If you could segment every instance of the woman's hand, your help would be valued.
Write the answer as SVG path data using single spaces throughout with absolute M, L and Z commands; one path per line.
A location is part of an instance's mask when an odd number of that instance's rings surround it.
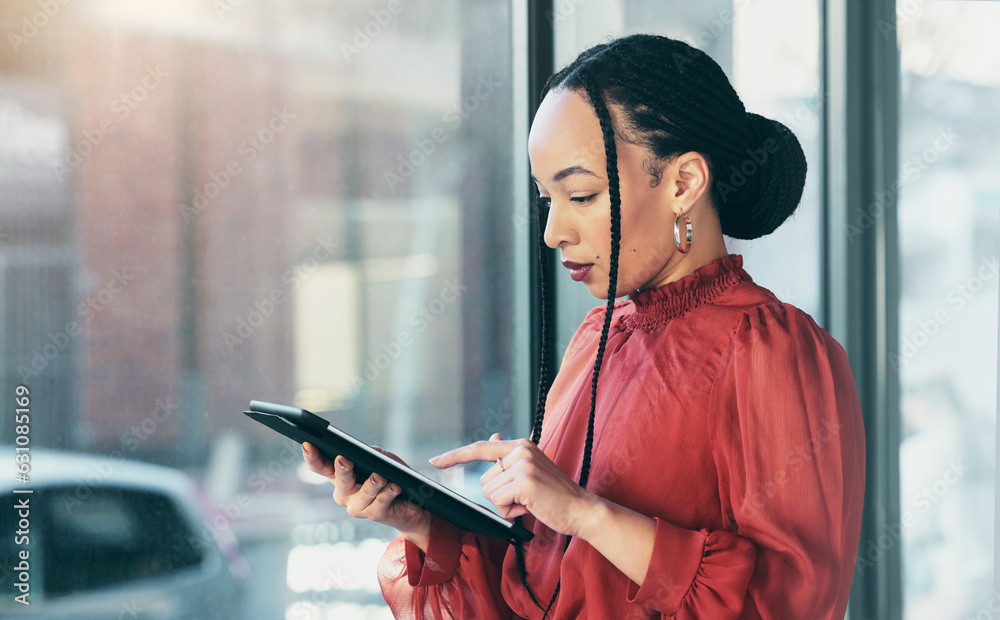
M 602 500 L 581 487 L 554 464 L 534 443 L 527 439 L 502 441 L 498 432 L 488 441 L 481 441 L 455 449 L 430 460 L 437 467 L 442 468 L 478 460 L 495 462 L 493 466 L 481 477 L 484 497 L 496 507 L 500 515 L 508 519 L 529 513 L 556 532 L 576 537 L 588 525 L 595 512 L 593 508 Z M 503 468 L 496 463 L 499 458 Z
M 338 455 L 333 464 L 325 458 L 309 442 L 303 444 L 303 456 L 308 467 L 313 471 L 328 478 L 336 487 L 333 497 L 336 503 L 346 507 L 349 515 L 358 518 L 364 518 L 396 528 L 405 537 L 426 552 L 430 526 L 430 513 L 408 501 L 397 497 L 401 490 L 396 483 L 387 483 L 385 478 L 373 472 L 362 484 L 356 481 L 352 462 Z M 405 465 L 399 457 L 387 451 L 374 447 L 380 452 Z

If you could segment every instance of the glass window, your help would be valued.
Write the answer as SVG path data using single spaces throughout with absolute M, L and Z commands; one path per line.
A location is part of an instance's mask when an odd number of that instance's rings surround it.
M 772 290 L 779 298 L 802 309 L 822 323 L 821 236 L 821 172 L 823 96 L 820 69 L 820 4 L 815 1 L 771 0 L 749 2 L 745 0 L 717 0 L 695 3 L 677 1 L 619 0 L 587 3 L 557 2 L 553 15 L 556 37 L 556 58 L 559 68 L 571 62 L 580 52 L 608 37 L 644 32 L 661 34 L 682 40 L 706 52 L 724 69 L 748 110 L 781 121 L 794 132 L 803 146 L 809 167 L 802 203 L 790 219 L 771 235 L 758 240 L 747 241 L 725 238 L 730 253 L 743 254 L 746 271 L 761 285 Z M 561 300 L 558 342 L 563 350 L 587 311 L 599 304 L 586 290 L 563 278 L 556 285 Z
M 350 518 L 331 498 L 332 486 L 304 472 L 298 447 L 240 414 L 251 398 L 298 405 L 319 413 L 364 441 L 386 447 L 426 473 L 428 456 L 496 433 L 527 435 L 526 332 L 513 318 L 527 316 L 527 276 L 514 209 L 526 199 L 527 172 L 515 116 L 512 9 L 507 3 L 365 1 L 174 2 L 99 0 L 85 3 L 3 2 L 0 20 L 11 28 L 0 49 L 0 280 L 3 291 L 0 356 L 4 395 L 25 383 L 34 395 L 33 444 L 152 461 L 184 469 L 198 477 L 225 517 L 205 525 L 212 536 L 234 531 L 252 570 L 246 618 L 387 617 L 373 567 L 395 531 Z M 443 482 L 477 496 L 479 468 L 442 473 Z M 13 441 L 11 419 L 0 420 L 0 438 Z M 50 579 L 71 578 L 54 564 Z M 123 545 L 130 529 L 114 529 Z
M 902 543 L 904 612 L 906 620 L 992 617 L 998 603 L 993 587 L 998 295 L 1000 247 L 1000 185 L 996 173 L 1000 132 L 994 117 L 1000 101 L 1000 54 L 994 40 L 1000 25 L 1000 4 L 985 2 L 928 2 L 898 4 L 898 34 L 901 51 L 901 132 L 898 191 L 884 202 L 884 208 L 898 206 L 901 277 L 899 352 L 888 357 L 890 370 L 899 373 L 901 392 L 900 500 L 902 521 L 900 530 L 871 542 L 861 552 L 875 558 L 881 546 Z M 878 217 L 874 210 L 859 217 Z

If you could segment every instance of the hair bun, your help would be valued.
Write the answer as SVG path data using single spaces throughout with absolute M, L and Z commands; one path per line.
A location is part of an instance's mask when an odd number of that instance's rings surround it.
M 769 234 L 779 227 L 798 207 L 804 188 L 807 166 L 805 156 L 799 141 L 791 130 L 782 123 L 754 113 L 746 113 L 756 141 L 747 148 L 745 160 L 733 167 L 732 171 L 737 180 L 739 172 L 745 175 L 746 191 L 740 191 L 730 200 L 719 206 L 720 219 L 724 234 L 739 239 L 755 239 Z

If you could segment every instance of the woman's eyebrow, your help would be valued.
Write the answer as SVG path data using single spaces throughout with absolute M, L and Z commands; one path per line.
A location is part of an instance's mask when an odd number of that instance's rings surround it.
M 566 168 L 560 171 L 553 176 L 552 181 L 553 183 L 557 183 L 572 175 L 581 174 L 592 176 L 597 178 L 597 175 L 593 172 L 580 165 L 575 165 Z M 532 173 L 532 179 L 538 182 Z

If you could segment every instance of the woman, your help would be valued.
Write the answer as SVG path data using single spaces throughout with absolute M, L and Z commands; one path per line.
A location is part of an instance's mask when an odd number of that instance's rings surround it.
M 845 351 L 806 314 L 754 283 L 742 267 L 742 256 L 728 254 L 722 234 L 750 240 L 770 233 L 792 213 L 801 198 L 807 164 L 797 139 L 781 124 L 747 112 L 720 67 L 705 54 L 681 42 L 658 36 L 635 35 L 590 48 L 550 80 L 528 136 L 530 161 L 546 220 L 543 240 L 594 296 L 609 301 L 589 314 L 570 343 L 547 397 L 541 389 L 531 440 L 504 441 L 498 435 L 432 459 L 439 468 L 477 460 L 496 461 L 482 478 L 483 493 L 505 518 L 520 518 L 536 537 L 523 547 L 464 532 L 397 497 L 398 488 L 377 476 L 358 482 L 343 457 L 329 464 L 307 445 L 306 462 L 336 484 L 335 500 L 351 513 L 396 527 L 402 534 L 388 547 L 378 571 L 383 594 L 398 618 L 700 618 L 841 619 L 846 609 L 860 529 L 864 478 L 864 437 L 859 403 Z

